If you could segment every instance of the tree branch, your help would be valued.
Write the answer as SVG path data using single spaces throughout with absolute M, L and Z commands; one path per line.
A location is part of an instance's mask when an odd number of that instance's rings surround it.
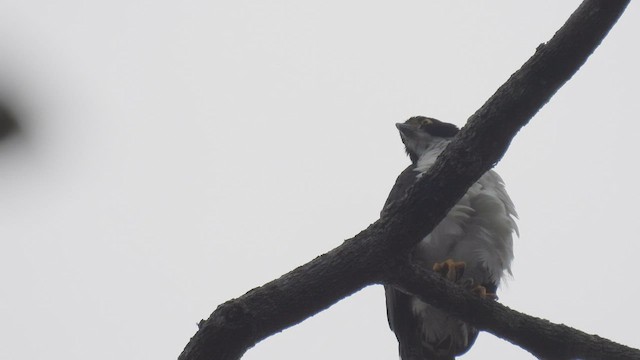
M 455 284 L 434 273 L 405 262 L 398 262 L 397 267 L 389 273 L 389 278 L 386 283 L 404 291 L 418 296 L 424 301 L 440 308 L 480 329 L 491 333 L 525 349 L 540 359 L 625 360 L 640 360 L 640 351 L 594 335 L 590 335 L 562 324 L 557 324 L 515 311 L 497 302 L 480 298 L 462 287 Z
M 200 323 L 199 329 L 180 355 L 180 360 L 237 359 L 248 349 L 263 339 L 311 316 L 349 295 L 370 284 L 381 282 L 395 264 L 389 259 L 406 253 L 437 225 L 449 210 L 473 183 L 502 157 L 514 135 L 582 65 L 602 40 L 624 10 L 630 0 L 586 0 L 571 17 L 548 44 L 540 46 L 532 58 L 502 86 L 468 122 L 430 170 L 408 192 L 402 201 L 392 204 L 381 218 L 362 232 L 333 250 L 267 284 L 219 306 L 206 321 Z

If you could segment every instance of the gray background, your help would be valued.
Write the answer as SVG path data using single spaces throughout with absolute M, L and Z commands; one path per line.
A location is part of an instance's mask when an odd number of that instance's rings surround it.
M 418 113 L 461 125 L 544 41 L 548 40 L 578 5 L 579 1 L 413 1 L 395 2 L 369 1 L 183 1 L 0 1 L 0 93 L 22 111 L 24 132 L 0 145 L 0 359 L 172 359 L 178 355 L 197 326 L 220 303 L 268 281 L 334 247 L 375 221 L 397 174 L 409 163 L 394 124 Z M 499 291 L 502 304 L 638 348 L 637 230 L 640 174 L 637 165 L 640 6 L 635 1 L 589 61 L 516 138 L 498 168 L 520 213 L 521 236 L 515 244 L 514 276 Z M 387 328 L 382 287 L 373 285 L 293 328 L 265 340 L 247 353 L 245 359 L 396 359 L 396 339 Z M 484 333 L 465 359 L 533 359 L 529 353 Z

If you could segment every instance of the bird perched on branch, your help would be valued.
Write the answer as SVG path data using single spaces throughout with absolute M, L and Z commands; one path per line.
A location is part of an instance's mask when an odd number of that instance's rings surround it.
M 510 273 L 510 264 L 513 258 L 512 241 L 517 229 L 514 219 L 517 215 L 512 202 L 505 190 L 502 179 L 495 171 L 488 171 L 475 183 L 468 190 L 442 221 L 425 238 L 420 241 L 412 252 L 411 259 L 414 263 L 436 271 L 450 280 L 467 287 L 478 295 L 496 299 L 495 293 L 502 277 Z M 477 329 L 420 300 L 416 297 L 385 285 L 388 321 L 398 340 L 401 360 L 451 360 L 469 350 L 478 335 Z M 436 159 L 459 130 L 455 125 L 430 118 L 418 116 L 396 125 L 412 163 L 398 178 L 384 207 L 404 197 L 408 188 L 435 163 Z

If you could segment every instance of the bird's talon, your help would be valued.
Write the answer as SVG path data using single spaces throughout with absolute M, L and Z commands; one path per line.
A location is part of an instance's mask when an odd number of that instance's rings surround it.
M 464 272 L 466 266 L 464 262 L 456 262 L 452 259 L 448 259 L 443 262 L 439 263 L 435 263 L 433 266 L 433 270 L 452 282 L 457 282 L 462 276 Z
M 498 300 L 498 296 L 494 293 L 492 293 L 488 292 L 484 286 L 478 285 L 471 289 L 471 292 L 476 295 L 481 297 L 482 298 L 490 300 Z

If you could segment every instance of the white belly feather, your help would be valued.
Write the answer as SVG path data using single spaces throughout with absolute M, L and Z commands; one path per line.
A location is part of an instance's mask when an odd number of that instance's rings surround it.
M 482 176 L 466 193 L 436 228 L 417 245 L 414 251 L 414 261 L 430 269 L 435 263 L 450 259 L 467 263 L 462 279 L 472 278 L 474 284 L 493 284 L 497 286 L 503 276 L 510 273 L 510 265 L 513 258 L 513 234 L 518 232 L 514 219 L 517 215 L 512 202 L 505 190 L 503 181 L 495 171 L 489 171 Z M 414 315 L 422 319 L 422 339 L 424 346 L 430 348 L 448 338 L 452 349 L 467 349 L 471 340 L 475 339 L 474 330 L 471 326 L 419 300 L 414 297 L 412 307 Z M 426 172 L 446 145 L 445 141 L 421 156 L 416 165 L 417 177 Z
M 495 171 L 488 171 L 475 183 L 428 236 L 419 243 L 414 253 L 415 259 L 425 266 L 431 268 L 434 263 L 449 259 L 466 262 L 465 278 L 472 277 L 476 284 L 490 282 L 497 284 L 506 273 L 510 273 L 510 265 L 513 258 L 513 234 L 518 232 L 514 219 L 517 215 L 514 206 L 505 189 L 503 181 Z M 437 148 L 426 153 L 419 159 L 416 169 L 419 176 L 429 168 L 442 150 Z

